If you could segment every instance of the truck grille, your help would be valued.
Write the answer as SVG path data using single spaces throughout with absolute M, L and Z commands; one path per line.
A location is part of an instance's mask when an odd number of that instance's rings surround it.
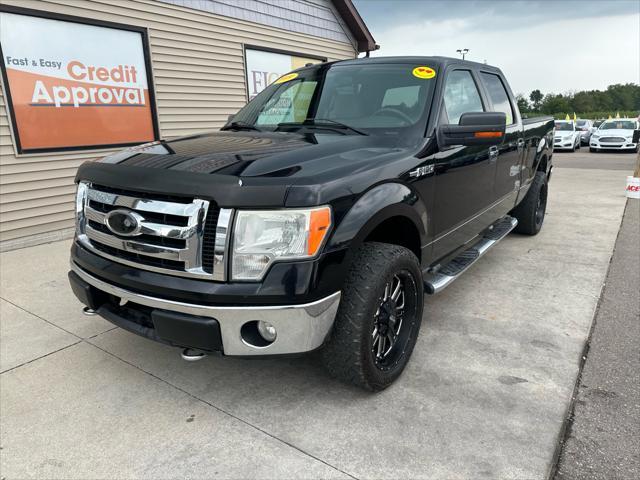
M 601 144 L 602 142 L 609 143 L 621 143 L 625 141 L 625 138 L 621 137 L 601 137 L 600 140 Z
M 148 270 L 182 276 L 223 280 L 222 271 L 214 273 L 214 264 L 220 264 L 225 252 L 215 250 L 217 232 L 220 211 L 216 204 L 206 200 L 130 191 L 85 183 L 79 185 L 83 192 L 83 202 L 78 217 L 78 240 L 81 245 L 97 254 L 117 262 Z M 131 232 L 110 225 L 118 215 L 136 226 Z M 223 229 L 226 237 L 227 224 Z

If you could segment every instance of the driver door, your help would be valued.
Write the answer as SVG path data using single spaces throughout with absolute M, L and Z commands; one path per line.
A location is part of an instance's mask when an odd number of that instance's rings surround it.
M 435 239 L 433 245 L 433 256 L 437 259 L 451 252 L 475 237 L 479 232 L 490 224 L 492 216 L 486 212 L 494 201 L 494 185 L 496 166 L 494 159 L 498 152 L 496 147 L 478 146 L 454 146 L 442 150 L 436 155 L 435 174 Z M 468 69 L 448 70 L 446 75 L 440 120 L 440 124 L 458 124 L 462 113 L 487 111 L 486 103 L 481 94 L 477 77 L 473 71 Z

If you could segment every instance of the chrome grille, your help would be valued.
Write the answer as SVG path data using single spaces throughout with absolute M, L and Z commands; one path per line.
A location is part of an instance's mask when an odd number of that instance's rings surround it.
M 600 142 L 610 142 L 617 143 L 624 142 L 625 140 L 625 138 L 621 137 L 601 137 L 600 140 Z
M 77 238 L 80 244 L 97 254 L 117 262 L 148 270 L 182 276 L 223 280 L 224 274 L 224 252 L 216 252 L 220 258 L 213 259 L 212 249 L 215 245 L 220 211 L 213 202 L 198 198 L 190 199 L 128 191 L 84 183 L 79 185 L 78 225 Z M 114 233 L 107 222 L 108 215 L 115 210 L 129 212 L 139 218 L 139 227 L 134 234 L 125 236 Z M 214 263 L 220 271 L 214 272 Z M 223 225 L 225 236 L 227 225 Z

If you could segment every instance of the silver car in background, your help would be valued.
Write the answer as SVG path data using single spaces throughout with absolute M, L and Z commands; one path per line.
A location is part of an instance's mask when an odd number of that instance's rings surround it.
M 580 140 L 582 145 L 588 145 L 592 134 L 596 129 L 592 120 L 588 120 L 578 119 L 576 122 L 576 130 L 580 131 Z

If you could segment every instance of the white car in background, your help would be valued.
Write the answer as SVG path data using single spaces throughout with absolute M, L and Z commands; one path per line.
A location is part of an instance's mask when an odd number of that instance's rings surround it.
M 638 152 L 638 143 L 633 143 L 633 135 L 634 131 L 640 128 L 638 120 L 630 118 L 625 118 L 621 119 L 605 120 L 591 136 L 590 141 L 590 151 L 595 152 L 604 149 L 611 149 Z
M 581 141 L 581 145 L 589 145 L 590 138 L 592 134 L 596 129 L 593 124 L 593 120 L 581 119 L 577 119 L 576 122 L 576 128 L 580 131 Z
M 581 142 L 581 134 L 580 130 L 577 130 L 574 121 L 555 121 L 554 150 L 569 150 L 574 151 L 580 148 Z

